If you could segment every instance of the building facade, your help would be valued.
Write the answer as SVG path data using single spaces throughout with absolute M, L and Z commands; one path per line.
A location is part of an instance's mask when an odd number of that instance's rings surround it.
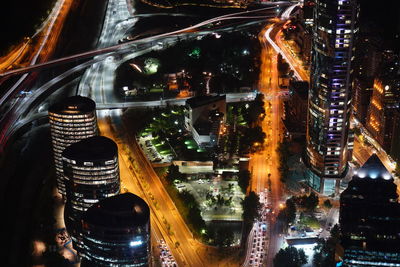
M 357 24 L 359 9 L 357 0 L 320 0 L 315 2 L 314 15 L 312 58 L 307 130 L 307 155 L 304 160 L 308 168 L 306 172 L 306 179 L 309 185 L 316 191 L 326 195 L 330 195 L 338 192 L 340 181 L 346 174 L 348 167 L 347 163 L 349 154 L 348 145 L 349 120 L 351 107 L 352 70 L 355 50 L 354 43 L 358 28 Z
M 371 100 L 373 89 L 373 78 L 355 77 L 353 85 L 353 93 L 352 102 L 353 114 L 356 119 L 364 125 L 365 125 L 367 117 L 369 105 Z
M 64 197 L 66 193 L 63 172 L 62 153 L 66 147 L 83 139 L 97 135 L 98 133 L 95 102 L 89 98 L 78 96 L 73 96 L 56 103 L 51 106 L 48 111 L 51 133 L 52 144 L 53 150 L 58 190 Z
M 379 77 L 375 78 L 373 88 L 372 97 L 369 106 L 366 127 L 373 137 L 387 153 L 390 153 L 392 142 L 400 142 L 399 136 L 393 135 L 396 122 L 395 118 L 400 105 L 400 61 L 398 56 L 391 53 L 385 53 L 384 57 L 385 60 L 381 68 Z
M 284 118 L 283 122 L 286 132 L 286 136 L 290 138 L 288 139 L 299 138 L 303 139 L 305 137 L 307 120 L 307 114 L 308 92 L 309 86 L 308 82 L 300 81 L 291 81 L 289 87 L 289 91 L 291 96 L 288 100 L 284 102 Z
M 367 161 L 356 173 L 340 197 L 340 215 L 339 219 L 341 232 L 341 245 L 344 252 L 342 256 L 343 261 L 341 266 L 353 267 L 366 266 L 400 266 L 400 205 L 398 201 L 397 187 L 391 175 L 374 153 Z
M 82 226 L 83 242 L 84 248 L 82 252 L 82 267 L 121 266 L 148 266 L 150 257 L 150 211 L 148 206 L 144 200 L 134 194 L 126 193 L 105 199 L 101 201 L 87 210 L 82 220 Z
M 187 131 L 191 132 L 196 143 L 201 147 L 213 147 L 218 144 L 221 127 L 224 123 L 226 119 L 226 95 L 208 95 L 206 96 L 199 96 L 186 100 L 185 121 L 185 127 Z
M 64 177 L 65 175 L 66 192 L 65 221 L 68 231 L 72 238 L 74 247 L 80 252 L 82 248 L 80 221 L 84 212 L 90 207 L 103 199 L 117 195 L 120 191 L 120 183 L 117 146 L 112 140 L 102 136 L 95 136 L 80 141 L 66 148 L 62 154 Z

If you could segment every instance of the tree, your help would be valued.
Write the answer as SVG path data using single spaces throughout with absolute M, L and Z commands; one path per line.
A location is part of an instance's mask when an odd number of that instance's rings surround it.
M 241 150 L 244 151 L 251 149 L 254 150 L 251 152 L 255 152 L 258 148 L 262 148 L 266 135 L 262 130 L 262 128 L 258 126 L 251 128 L 246 128 L 243 133 L 240 140 Z M 258 146 L 254 146 L 257 142 Z
M 324 206 L 329 209 L 332 208 L 332 204 L 330 200 L 328 199 L 326 199 L 323 203 Z
M 290 246 L 284 249 L 280 249 L 278 253 L 276 254 L 274 259 L 273 261 L 274 267 L 299 267 L 307 263 L 307 257 L 302 249 L 297 250 L 295 247 Z
M 311 192 L 304 200 L 304 208 L 309 211 L 314 211 L 317 206 L 319 202 L 319 197 L 313 192 Z
M 186 179 L 185 175 L 180 172 L 179 170 L 179 166 L 178 166 L 171 164 L 168 168 L 167 172 L 166 179 L 169 183 L 171 183 L 175 180 L 183 181 Z
M 394 172 L 395 176 L 400 177 L 400 164 L 396 164 L 396 166 Z
M 290 156 L 289 143 L 286 141 L 282 141 L 284 142 L 279 143 L 277 150 L 279 157 L 279 167 L 278 169 L 280 173 L 281 180 L 282 182 L 286 182 L 289 171 L 289 168 L 287 163 Z
M 293 223 L 296 217 L 296 208 L 294 200 L 291 198 L 286 200 L 286 207 L 279 212 L 278 216 L 278 220 L 282 221 L 285 225 L 287 228 L 288 224 Z
M 251 176 L 250 172 L 247 170 L 241 170 L 243 171 L 239 171 L 238 176 L 238 184 L 240 187 L 243 193 L 246 193 L 246 191 L 249 185 Z
M 260 114 L 265 114 L 264 103 L 264 95 L 262 94 L 257 94 L 254 100 L 254 101 L 247 103 L 249 104 L 248 108 L 242 108 L 241 111 L 243 112 L 243 116 L 249 126 L 254 126 L 254 125 L 258 120 L 263 118 Z
M 231 245 L 233 243 L 234 239 L 234 234 L 231 228 L 227 227 L 222 227 L 217 230 L 215 240 L 215 245 L 219 247 L 227 247 Z
M 250 222 L 252 223 L 255 219 L 259 217 L 259 211 L 261 207 L 261 205 L 259 201 L 259 198 L 255 192 L 251 191 L 249 195 L 245 197 L 245 198 L 242 202 L 243 209 L 243 213 L 242 216 L 245 222 Z
M 340 233 L 338 225 L 336 225 L 332 228 L 330 237 L 326 240 L 322 239 L 319 239 L 317 245 L 314 249 L 313 266 L 318 267 L 331 267 L 335 266 L 335 252 L 336 246 L 339 242 L 340 238 Z

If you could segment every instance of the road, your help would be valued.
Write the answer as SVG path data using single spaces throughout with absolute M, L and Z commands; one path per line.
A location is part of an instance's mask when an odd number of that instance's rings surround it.
M 121 169 L 124 177 L 123 182 L 126 187 L 133 191 L 139 189 L 133 189 L 132 184 L 135 179 L 139 184 L 134 186 L 141 188 L 142 196 L 151 204 L 154 215 L 152 223 L 158 230 L 157 236 L 163 236 L 172 250 L 175 251 L 174 255 L 180 265 L 197 266 L 210 266 L 203 263 L 205 258 L 198 255 L 197 251 L 201 250 L 202 245 L 192 238 L 191 233 L 166 192 L 159 179 L 149 163 L 135 143 L 131 140 L 125 140 L 125 143 L 130 144 L 128 151 L 132 151 L 135 161 L 137 165 L 133 164 L 133 170 L 129 170 L 130 165 L 128 156 L 124 154 L 120 155 L 123 161 Z M 18 99 L 10 110 L 11 112 L 7 117 L 7 123 L 3 129 L 7 130 L 15 125 L 23 116 L 31 111 L 29 108 L 33 102 L 39 101 L 44 93 L 52 87 L 63 80 L 69 74 L 63 74 L 54 78 L 48 83 L 32 93 L 32 96 Z M 161 38 L 169 38 L 171 35 L 193 30 L 216 21 L 236 19 L 241 20 L 251 18 L 264 18 L 269 16 L 248 17 L 248 14 L 254 11 L 250 11 L 226 15 L 211 19 L 187 28 L 172 32 L 146 38 L 140 42 L 150 41 L 155 41 Z M 123 27 L 120 31 L 116 31 L 111 34 L 113 40 L 105 38 L 100 39 L 100 48 L 95 51 L 93 55 L 97 55 L 98 52 L 105 53 L 118 50 L 118 53 L 127 53 L 127 48 L 131 48 L 139 42 L 131 41 L 133 42 L 121 45 L 113 45 L 114 38 L 118 38 L 123 35 Z M 41 66 L 55 64 L 83 57 L 94 51 L 90 51 L 85 53 L 66 58 L 59 59 L 25 68 L 22 71 L 40 70 Z M 273 111 L 279 115 L 280 110 L 278 97 L 274 98 L 275 91 L 266 97 L 271 99 L 272 106 L 271 115 Z M 50 52 L 51 46 L 43 45 L 42 50 L 46 51 L 43 55 L 39 53 L 37 57 L 45 58 Z M 99 55 L 84 66 L 89 66 L 95 62 L 100 61 L 109 55 Z M 54 33 L 48 34 L 48 38 L 52 43 L 56 43 L 58 36 L 56 29 Z M 102 79 L 94 79 L 98 86 L 93 88 L 101 88 L 103 83 Z M 78 69 L 82 69 L 82 66 L 76 66 L 65 73 L 73 73 Z M 272 161 L 276 160 L 275 150 L 271 147 Z M 104 31 L 109 35 L 113 28 L 105 26 Z M 261 179 L 258 188 L 265 186 L 266 180 Z M 118 23 L 109 16 L 110 25 Z M 272 123 L 279 125 L 279 120 L 272 118 Z M 106 127 L 102 126 L 104 133 L 109 134 Z M 115 0 L 118 4 L 115 8 L 122 4 L 121 0 Z M 273 84 L 277 87 L 277 78 L 274 78 Z M 275 5 L 264 9 L 262 10 L 274 9 Z M 173 249 L 177 241 L 180 245 L 177 248 Z M 276 138 L 272 137 L 271 142 L 276 142 Z M 101 69 L 100 65 L 94 68 L 97 68 L 97 72 Z M 170 233 L 169 227 L 171 227 L 173 234 Z M 10 95 L 16 92 L 12 89 Z M 263 92 L 267 93 L 267 89 L 263 89 Z M 104 122 L 100 121 L 100 125 L 104 125 Z M 273 182 L 273 189 L 277 186 Z M 19 70 L 12 73 L 17 73 L 22 70 Z M 64 0 L 64 3 L 71 0 Z M 157 201 L 157 206 L 153 199 Z M 1 143 L 4 145 L 3 138 Z M 270 173 L 274 174 L 273 169 Z M 101 46 L 107 46 L 102 49 Z M 57 30 L 61 31 L 61 27 Z M 140 170 L 137 166 L 141 166 Z M 273 12 L 269 15 L 272 16 Z
M 303 68 L 302 63 L 297 57 L 294 52 L 290 49 L 289 45 L 283 40 L 282 39 L 282 31 L 281 28 L 277 34 L 276 33 L 275 41 L 285 59 L 293 70 L 297 73 L 296 77 L 300 80 L 305 81 L 309 81 L 309 76 L 310 78 L 309 72 Z
M 115 137 L 115 129 L 120 129 L 122 134 L 124 131 L 119 121 L 111 127 L 109 119 L 100 117 L 98 121 L 101 134 L 113 139 L 118 145 L 119 149 L 121 180 L 124 188 L 131 192 L 143 197 L 151 208 L 151 226 L 157 229 L 158 236 L 164 238 L 172 252 L 179 266 L 206 266 L 197 253 L 201 244 L 195 240 L 165 189 L 151 165 L 137 144 L 135 140 L 130 139 L 130 136 L 121 134 L 119 139 Z M 113 117 L 113 122 L 120 120 L 119 116 Z M 175 246 L 178 241 L 179 247 Z M 128 158 L 132 157 L 132 161 Z
M 250 18 L 254 19 L 254 16 L 248 16 L 252 13 L 262 11 L 268 11 L 268 14 L 260 17 L 265 18 L 272 17 L 275 13 L 273 5 L 269 7 L 246 12 L 239 12 L 216 17 L 199 23 L 193 26 L 167 33 L 141 39 L 122 44 L 104 48 L 100 48 L 94 51 L 109 52 L 100 55 L 89 61 L 76 66 L 54 78 L 50 81 L 33 92 L 30 91 L 31 95 L 18 98 L 9 98 L 17 92 L 18 87 L 10 88 L 6 95 L 9 97 L 3 97 L 0 101 L 0 105 L 3 109 L 9 102 L 13 103 L 7 112 L 3 112 L 5 118 L 1 123 L 2 125 L 0 133 L 0 152 L 3 150 L 6 143 L 9 138 L 9 134 L 15 132 L 11 127 L 15 126 L 17 121 L 21 120 L 30 110 L 33 104 L 44 100 L 42 96 L 46 94 L 48 90 L 54 90 L 53 87 L 62 82 L 67 77 L 97 62 L 100 62 L 113 54 L 125 55 L 131 58 L 136 55 L 131 50 L 137 51 L 137 55 L 144 53 L 153 47 L 156 40 L 166 40 L 172 43 L 171 36 L 178 34 L 194 35 L 199 34 L 207 34 L 213 30 L 209 29 L 205 32 L 195 32 L 201 27 L 211 23 L 223 20 L 237 19 L 246 20 Z M 85 87 L 97 91 L 81 94 L 90 96 L 97 95 L 96 100 L 105 101 L 106 96 L 113 96 L 112 88 L 113 78 L 109 75 L 116 66 L 112 67 L 112 62 L 108 62 L 110 66 L 100 68 L 108 71 L 98 76 L 96 72 L 89 72 L 87 80 L 91 81 L 90 85 Z M 87 52 L 72 56 L 47 62 L 39 65 L 38 71 L 42 65 L 51 64 L 58 64 L 61 62 L 68 62 L 73 59 L 81 58 L 82 54 L 92 53 L 93 51 Z M 109 39 L 104 37 L 100 44 L 108 45 L 113 42 Z M 121 25 L 112 19 L 105 20 L 114 25 Z M 138 43 L 142 43 L 148 41 L 138 51 Z M 107 33 L 111 27 L 102 27 Z M 113 13 L 115 8 L 122 5 L 115 5 L 112 7 Z M 36 69 L 38 65 L 27 67 L 28 68 Z M 99 71 L 100 64 L 94 69 Z M 126 11 L 120 11 L 126 16 Z M 18 72 L 22 69 L 12 70 Z M 92 89 L 91 85 L 95 86 Z M 117 34 L 118 37 L 122 35 Z
M 0 73 L 0 78 L 12 75 L 20 74 L 56 65 L 80 59 L 88 58 L 102 54 L 116 51 L 122 49 L 131 49 L 132 45 L 143 44 L 156 41 L 161 38 L 186 32 L 190 32 L 197 29 L 215 22 L 233 20 L 262 19 L 275 17 L 276 13 L 276 6 L 281 6 L 279 7 L 291 5 L 289 2 L 270 2 L 267 7 L 249 11 L 245 11 L 233 13 L 215 17 L 198 23 L 189 27 L 144 38 L 102 48 L 98 48 L 94 50 L 81 53 L 53 60 L 43 63 L 11 70 Z M 269 15 L 253 16 L 248 16 L 254 13 L 260 12 L 264 12 L 266 11 L 270 11 Z
M 270 41 L 278 32 L 274 27 L 275 24 L 270 24 L 265 27 L 259 35 L 259 39 L 262 45 L 261 58 L 261 65 L 259 87 L 259 91 L 265 95 L 265 117 L 261 124 L 263 130 L 266 134 L 263 150 L 251 155 L 250 164 L 250 168 L 252 175 L 251 186 L 250 184 L 251 191 L 255 191 L 259 195 L 266 189 L 270 189 L 269 198 L 269 202 L 272 210 L 277 211 L 282 200 L 283 194 L 283 187 L 278 170 L 279 166 L 279 157 L 277 153 L 277 148 L 283 135 L 283 128 L 281 124 L 281 118 L 283 111 L 283 104 L 280 95 L 280 89 L 278 83 L 277 58 L 277 54 Z M 271 214 L 268 217 L 269 239 L 264 264 L 271 267 L 273 258 L 279 249 L 282 241 L 279 226 L 276 222 L 275 215 Z M 248 247 L 247 254 L 251 251 Z
M 20 66 L 33 65 L 37 63 L 40 56 L 47 60 L 54 48 L 66 17 L 71 6 L 73 0 L 58 0 L 55 4 L 47 18 L 31 37 L 26 38 L 18 45 L 6 55 L 0 58 L 0 70 L 10 69 L 14 66 Z

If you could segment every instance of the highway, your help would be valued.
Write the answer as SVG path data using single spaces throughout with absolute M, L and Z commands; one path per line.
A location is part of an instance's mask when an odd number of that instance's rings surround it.
M 106 54 L 102 54 L 89 61 L 76 66 L 62 74 L 54 78 L 27 96 L 19 98 L 15 102 L 14 98 L 7 97 L 3 98 L 0 107 L 5 106 L 7 102 L 12 102 L 11 108 L 6 113 L 6 119 L 2 122 L 2 128 L 0 132 L 0 151 L 2 151 L 9 137 L 9 133 L 15 130 L 8 127 L 14 127 L 16 121 L 23 119 L 21 116 L 25 116 L 30 110 L 33 104 L 41 101 L 41 97 L 64 79 L 77 72 L 80 71 L 93 64 L 99 62 L 112 55 L 112 53 Z M 180 33 L 187 34 L 197 34 L 190 31 L 211 23 L 223 20 L 238 19 L 254 19 L 254 17 L 247 15 L 256 12 L 271 10 L 269 14 L 261 17 L 264 19 L 275 15 L 274 6 L 246 12 L 241 12 L 220 16 L 204 21 L 193 26 L 172 32 L 137 40 L 122 44 L 105 48 L 101 48 L 94 51 L 114 51 L 113 54 L 128 54 L 128 57 L 135 57 L 129 49 L 133 49 L 132 44 L 135 48 L 137 42 L 144 42 L 144 40 L 150 41 L 146 46 L 141 48 L 137 55 L 144 53 L 150 49 L 157 39 L 159 43 L 164 38 L 171 43 L 171 35 Z M 83 83 L 91 78 L 91 82 L 95 81 L 96 87 L 91 87 L 102 91 L 106 88 L 106 93 L 100 91 L 88 93 L 83 92 L 82 94 L 90 96 L 95 95 L 96 100 L 104 100 L 107 96 L 114 96 L 111 89 L 112 77 L 104 78 L 103 75 L 99 76 L 93 72 L 89 72 Z M 55 64 L 51 62 L 68 61 L 78 58 L 84 53 L 69 57 L 50 61 L 44 64 Z M 17 88 L 12 87 L 7 93 L 8 96 L 12 96 L 16 92 Z M 102 42 L 110 45 L 111 41 L 107 39 L 102 39 Z M 113 68 L 109 66 L 101 69 L 109 70 L 108 75 Z M 110 19 L 105 21 L 109 21 L 114 24 L 116 22 Z M 42 66 L 43 64 L 37 64 L 34 68 Z M 110 27 L 103 27 L 107 32 Z M 85 87 L 87 92 L 91 85 Z M 99 64 L 95 69 L 100 68 Z M 207 32 L 212 31 L 208 28 Z M 259 19 L 260 15 L 255 17 Z M 248 16 L 240 16 L 245 14 Z M 127 47 L 123 49 L 120 47 Z M 18 69 L 17 72 L 22 69 Z
M 60 34 L 66 17 L 72 4 L 72 0 L 58 0 L 47 19 L 42 25 L 43 25 L 32 37 L 28 43 L 35 43 L 31 45 L 23 45 L 24 49 L 23 51 L 18 51 L 18 53 L 26 53 L 23 57 L 20 55 L 11 63 L 9 60 L 10 56 L 6 55 L 2 65 L 1 64 L 0 71 L 8 68 L 13 64 L 24 65 L 28 64 L 30 68 L 38 63 L 48 61 L 54 51 L 58 38 Z M 0 97 L 0 107 L 18 92 L 19 87 L 28 76 L 28 73 L 24 73 L 13 86 Z M 15 61 L 19 58 L 18 62 Z M 35 42 L 32 41 L 34 38 Z
M 139 105 L 161 105 L 168 102 L 164 100 L 151 103 L 117 103 L 107 100 L 112 93 L 110 89 L 113 82 L 112 78 L 116 67 L 121 62 L 116 62 L 113 55 L 123 55 L 123 59 L 139 56 L 154 48 L 154 43 L 160 41 L 173 43 L 176 35 L 181 34 L 193 35 L 200 28 L 211 23 L 224 20 L 237 20 L 266 18 L 275 16 L 276 5 L 287 5 L 287 3 L 277 2 L 268 7 L 258 10 L 239 12 L 213 18 L 183 29 L 121 44 L 116 44 L 125 34 L 127 29 L 134 24 L 135 20 L 127 10 L 133 8 L 127 6 L 125 0 L 110 0 L 97 49 L 68 57 L 52 60 L 15 70 L 3 72 L 1 76 L 25 73 L 31 71 L 38 71 L 45 67 L 49 67 L 74 60 L 95 56 L 91 60 L 73 67 L 35 90 L 29 95 L 17 99 L 11 107 L 2 126 L 0 141 L 3 148 L 11 134 L 15 133 L 16 127 L 22 127 L 17 122 L 31 122 L 30 118 L 36 114 L 41 115 L 31 108 L 37 106 L 43 101 L 43 97 L 56 87 L 63 86 L 65 79 L 74 74 L 87 68 L 79 87 L 83 95 L 87 94 L 99 102 L 99 108 L 119 108 L 123 105 L 141 106 Z M 151 166 L 134 140 L 127 139 L 121 140 L 114 135 L 107 120 L 103 120 L 99 116 L 99 123 L 102 133 L 109 136 L 119 143 L 120 151 L 121 179 L 126 190 L 139 194 L 148 202 L 152 210 L 152 224 L 155 230 L 154 235 L 165 239 L 180 266 L 211 266 L 206 261 L 206 254 L 198 255 L 204 250 L 204 246 L 195 240 Z M 276 165 L 277 159 L 276 148 L 280 138 L 276 133 L 281 132 L 280 121 L 281 107 L 276 67 L 276 54 L 268 47 L 267 40 L 263 37 L 263 60 L 262 80 L 260 84 L 260 89 L 271 102 L 271 107 L 267 112 L 267 116 L 263 123 L 263 128 L 270 136 L 267 140 L 270 144 L 259 158 L 252 159 L 251 165 L 258 172 L 256 175 L 258 182 L 253 189 L 259 192 L 267 185 L 266 173 L 271 173 L 273 206 L 281 199 L 281 188 Z M 18 86 L 8 91 L 7 95 L 0 100 L 0 105 L 7 103 L 16 91 Z M 258 16 L 249 16 L 248 14 L 268 10 L 272 11 L 268 15 Z M 52 32 L 48 34 L 51 43 L 56 43 L 58 36 Z M 250 96 L 234 95 L 231 101 L 239 101 Z M 116 14 L 125 19 L 121 21 L 113 18 Z M 43 45 L 42 49 L 51 49 L 51 46 Z M 172 100 L 183 104 L 184 99 Z M 37 58 L 46 59 L 39 52 Z M 135 160 L 133 164 L 129 159 L 129 155 Z M 151 45 L 137 49 L 147 43 Z M 132 48 L 137 52 L 131 53 Z M 270 158 L 267 163 L 266 156 Z M 71 0 L 63 0 L 64 3 Z
M 178 34 L 185 32 L 190 32 L 197 29 L 212 23 L 228 20 L 243 19 L 252 19 L 274 17 L 276 16 L 276 6 L 280 7 L 290 5 L 290 2 L 271 2 L 268 7 L 247 11 L 238 12 L 215 17 L 198 23 L 189 27 L 148 37 L 123 43 L 102 48 L 98 48 L 94 50 L 76 54 L 66 57 L 53 60 L 43 63 L 12 70 L 7 71 L 0 73 L 0 78 L 12 75 L 20 74 L 59 64 L 68 62 L 79 59 L 89 58 L 98 55 L 111 52 L 122 49 L 127 49 L 132 48 L 132 45 L 141 44 L 157 41 L 160 38 Z M 259 16 L 247 16 L 250 14 L 265 11 L 271 11 L 272 14 Z

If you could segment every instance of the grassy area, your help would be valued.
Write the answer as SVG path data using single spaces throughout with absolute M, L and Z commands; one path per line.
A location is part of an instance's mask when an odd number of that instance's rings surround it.
M 309 227 L 313 229 L 319 229 L 321 226 L 320 222 L 313 216 L 302 216 L 304 217 L 300 218 L 300 224 L 304 226 Z

